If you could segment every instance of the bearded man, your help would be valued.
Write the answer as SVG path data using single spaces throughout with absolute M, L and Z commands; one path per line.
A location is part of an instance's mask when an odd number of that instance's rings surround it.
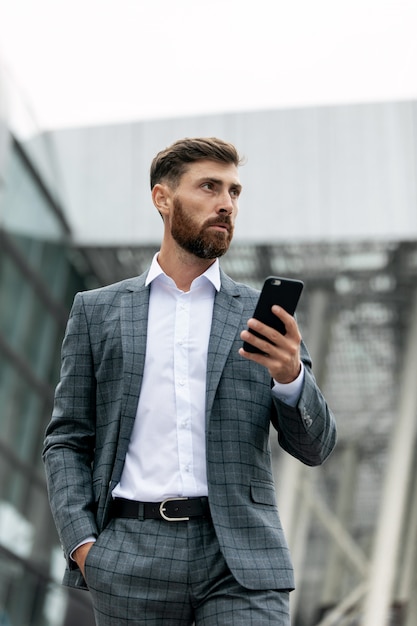
M 313 377 L 309 356 L 295 319 L 278 306 L 272 309 L 286 327 L 285 336 L 251 317 L 260 292 L 235 282 L 220 269 L 218 259 L 230 248 L 241 191 L 238 170 L 241 160 L 234 146 L 216 138 L 181 139 L 155 156 L 151 168 L 152 200 L 165 223 L 161 248 L 144 274 L 106 287 L 76 295 L 63 342 L 61 379 L 57 387 L 53 416 L 48 427 L 43 451 L 51 507 L 67 561 L 64 584 L 90 589 L 97 626 L 187 626 L 273 625 L 289 626 L 289 593 L 294 587 L 291 560 L 277 510 L 269 444 L 270 423 L 276 429 L 281 447 L 306 465 L 318 465 L 328 457 L 335 443 L 335 421 Z M 242 340 L 262 351 L 245 352 Z M 247 330 L 258 331 L 264 339 Z

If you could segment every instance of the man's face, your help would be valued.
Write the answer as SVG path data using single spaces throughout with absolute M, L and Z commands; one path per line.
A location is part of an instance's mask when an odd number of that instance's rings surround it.
M 235 218 L 238 211 L 238 200 L 241 190 L 237 167 L 232 164 L 226 164 L 208 160 L 202 160 L 189 165 L 187 170 L 182 176 L 179 184 L 174 193 L 171 223 L 171 234 L 174 240 L 185 250 L 202 259 L 213 259 L 223 255 L 228 249 L 233 236 Z

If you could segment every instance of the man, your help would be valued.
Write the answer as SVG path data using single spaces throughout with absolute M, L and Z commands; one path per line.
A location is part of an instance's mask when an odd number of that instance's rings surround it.
M 291 562 L 276 507 L 269 448 L 270 422 L 277 430 L 281 447 L 309 466 L 322 463 L 335 445 L 335 422 L 313 378 L 310 360 L 295 319 L 277 306 L 273 310 L 286 326 L 285 336 L 251 318 L 259 292 L 233 281 L 220 270 L 218 258 L 226 252 L 232 239 L 241 188 L 238 173 L 240 159 L 234 146 L 219 139 L 182 139 L 157 155 L 151 166 L 152 199 L 164 222 L 163 244 L 145 275 L 76 296 L 64 340 L 61 380 L 57 388 L 54 412 L 46 434 L 44 453 L 51 506 L 68 565 L 64 583 L 90 588 L 98 626 L 151 625 L 289 625 L 289 592 L 294 586 Z M 243 339 L 262 350 L 266 342 L 244 329 L 246 325 L 269 339 L 267 354 L 244 352 Z

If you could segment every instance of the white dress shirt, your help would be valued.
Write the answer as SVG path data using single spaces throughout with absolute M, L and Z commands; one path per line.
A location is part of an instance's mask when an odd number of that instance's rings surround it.
M 207 355 L 215 293 L 221 288 L 218 260 L 202 275 L 194 280 L 188 293 L 179 290 L 172 279 L 163 272 L 155 255 L 146 280 L 150 287 L 147 341 L 143 380 L 138 404 L 136 417 L 120 482 L 113 491 L 113 496 L 142 501 L 161 501 L 168 497 L 207 495 L 205 436 L 205 394 Z

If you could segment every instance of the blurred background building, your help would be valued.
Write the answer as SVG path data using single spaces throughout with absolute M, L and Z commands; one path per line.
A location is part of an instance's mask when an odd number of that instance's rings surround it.
M 65 566 L 48 505 L 40 451 L 59 373 L 60 345 L 74 293 L 139 274 L 146 268 L 158 246 L 163 226 L 151 203 L 147 173 L 153 155 L 177 138 L 188 136 L 219 136 L 234 143 L 248 160 L 240 172 L 244 188 L 235 239 L 221 266 L 235 279 L 257 286 L 270 274 L 301 278 L 306 285 L 297 317 L 312 355 L 316 376 L 337 417 L 340 443 L 322 468 L 305 468 L 280 451 L 272 435 L 279 506 L 292 551 L 298 588 L 292 595 L 294 626 L 415 626 L 417 620 L 417 491 L 414 479 L 417 468 L 417 101 L 406 101 L 306 107 L 219 114 L 25 133 L 12 121 L 11 108 L 22 105 L 8 81 L 0 75 L 0 626 L 93 626 L 89 593 L 68 591 L 59 584 Z

